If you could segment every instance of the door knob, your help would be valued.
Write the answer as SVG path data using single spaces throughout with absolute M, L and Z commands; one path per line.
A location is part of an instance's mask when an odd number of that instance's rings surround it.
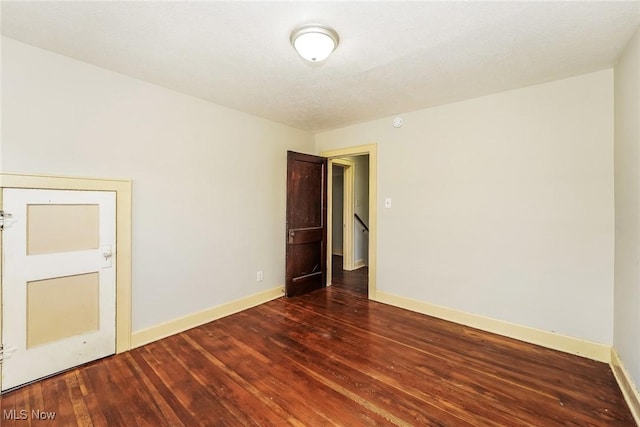
M 112 267 L 112 259 L 113 253 L 112 246 L 108 245 L 110 246 L 103 246 L 102 249 L 102 258 L 103 256 L 102 264 L 102 268 L 108 268 Z

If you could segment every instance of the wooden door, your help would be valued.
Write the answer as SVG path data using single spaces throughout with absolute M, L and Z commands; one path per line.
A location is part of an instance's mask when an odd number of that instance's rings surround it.
M 19 189 L 7 189 L 3 190 L 3 209 L 12 215 L 14 223 L 3 230 L 2 242 L 4 251 L 2 293 L 3 309 L 2 338 L 6 353 L 2 373 L 2 390 L 6 390 L 102 357 L 115 353 L 116 199 L 114 192 Z
M 327 196 L 327 160 L 321 157 L 298 153 L 289 151 L 287 159 L 287 195 L 286 230 L 287 234 L 286 257 L 286 272 L 285 293 L 287 297 L 297 296 L 326 286 Z

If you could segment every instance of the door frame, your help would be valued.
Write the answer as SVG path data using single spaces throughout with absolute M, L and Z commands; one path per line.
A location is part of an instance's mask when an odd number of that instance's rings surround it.
M 131 248 L 132 237 L 131 214 L 132 181 L 128 180 L 101 179 L 40 175 L 5 173 L 0 173 L 0 209 L 2 209 L 2 189 L 6 188 L 96 191 L 111 191 L 116 193 L 116 263 L 118 267 L 116 271 L 116 353 L 121 353 L 131 349 Z M 0 335 L 2 330 L 2 265 L 0 261 Z M 3 257 L 1 239 L 0 240 L 0 259 Z M 2 364 L 0 364 L 0 375 L 2 375 Z
M 354 270 L 355 261 L 354 246 L 354 225 L 353 221 L 354 215 L 354 180 L 355 162 L 349 159 L 337 158 L 328 158 L 328 170 L 332 172 L 334 165 L 342 167 L 344 172 L 343 197 L 343 269 L 349 271 Z M 333 240 L 332 235 L 328 230 L 333 230 L 333 219 L 332 215 L 333 211 L 333 176 L 332 173 L 328 175 L 328 193 L 329 193 L 327 209 L 329 213 L 327 223 L 328 228 L 327 237 L 327 246 L 332 249 Z M 332 273 L 332 265 L 331 258 L 327 258 L 327 265 L 328 274 Z M 333 253 L 330 249 L 329 253 Z
M 368 280 L 368 298 L 375 300 L 377 289 L 377 185 L 377 144 L 370 144 L 323 151 L 320 156 L 326 157 L 330 160 L 342 157 L 349 157 L 363 155 L 369 155 L 369 246 L 368 253 L 369 257 Z M 327 243 L 327 285 L 331 284 L 332 275 L 331 266 L 331 246 Z M 329 240 L 332 232 L 332 226 L 329 220 L 327 234 Z M 332 199 L 332 189 L 329 184 L 327 192 L 331 192 L 329 199 Z

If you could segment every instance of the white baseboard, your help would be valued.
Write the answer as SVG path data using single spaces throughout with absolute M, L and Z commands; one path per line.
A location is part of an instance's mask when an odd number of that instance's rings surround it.
M 363 259 L 358 259 L 360 260 L 356 260 L 354 264 L 354 269 L 358 269 L 366 266 L 366 265 Z
M 133 348 L 139 347 L 152 342 L 184 331 L 201 325 L 264 303 L 277 298 L 283 296 L 283 287 L 276 287 L 271 289 L 217 306 L 195 313 L 185 316 L 139 331 L 133 333 L 131 343 Z
M 343 254 L 342 250 L 335 249 L 332 251 L 332 255 L 341 256 L 343 256 Z
M 599 361 L 609 363 L 611 356 L 611 350 L 610 346 L 558 334 L 469 313 L 424 302 L 386 293 L 377 290 L 375 300 L 384 303 L 453 322 L 530 343 Z
M 614 347 L 611 350 L 611 360 L 610 364 L 614 375 L 626 401 L 637 424 L 640 425 L 640 392 L 622 362 Z

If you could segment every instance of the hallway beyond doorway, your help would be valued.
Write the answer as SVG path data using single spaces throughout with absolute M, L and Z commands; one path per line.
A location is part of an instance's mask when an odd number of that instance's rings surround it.
M 362 267 L 352 271 L 343 270 L 343 257 L 338 255 L 332 255 L 332 285 L 358 294 L 367 295 L 368 291 L 368 267 Z

